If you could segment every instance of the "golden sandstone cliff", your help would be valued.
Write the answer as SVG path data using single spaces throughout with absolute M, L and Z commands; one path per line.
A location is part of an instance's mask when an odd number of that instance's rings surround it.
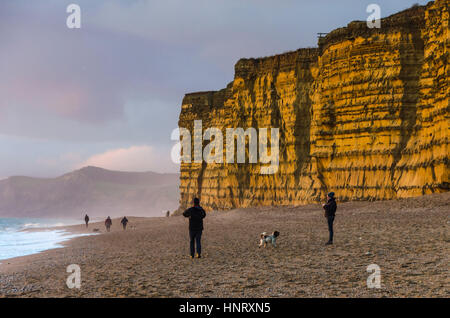
M 323 201 L 328 191 L 334 191 L 339 200 L 374 200 L 416 196 L 449 190 L 448 144 L 449 140 L 449 90 L 448 86 L 449 34 L 449 0 L 437 0 L 425 6 L 416 6 L 381 20 L 381 28 L 368 28 L 365 22 L 352 22 L 346 27 L 335 30 L 319 40 L 319 48 L 303 49 L 270 57 L 254 59 L 241 59 L 235 66 L 235 78 L 224 90 L 187 94 L 183 100 L 179 126 L 193 131 L 194 120 L 202 120 L 203 130 L 209 127 L 217 127 L 225 133 L 226 128 L 279 127 L 279 167 L 276 173 L 265 175 L 260 173 L 261 163 L 181 163 L 180 208 L 189 206 L 193 197 L 200 197 L 203 205 L 207 210 L 264 205 L 295 205 Z

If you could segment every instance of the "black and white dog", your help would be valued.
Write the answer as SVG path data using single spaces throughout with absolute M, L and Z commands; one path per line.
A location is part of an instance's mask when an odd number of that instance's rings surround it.
M 276 247 L 276 243 L 277 237 L 281 234 L 277 231 L 275 231 L 270 235 L 268 235 L 267 232 L 265 232 L 261 233 L 260 238 L 260 242 L 259 247 L 264 246 L 264 248 L 266 247 L 268 243 L 272 243 L 272 247 Z

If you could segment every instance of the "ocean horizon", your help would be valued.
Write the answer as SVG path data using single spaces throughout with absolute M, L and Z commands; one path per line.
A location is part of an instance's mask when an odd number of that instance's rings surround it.
M 41 218 L 0 218 L 0 263 L 7 259 L 34 254 L 51 249 L 64 247 L 61 243 L 75 237 L 89 235 L 93 234 L 72 234 L 59 227 L 80 224 L 82 224 L 81 220 Z M 36 229 L 41 227 L 43 231 L 25 231 L 28 229 Z

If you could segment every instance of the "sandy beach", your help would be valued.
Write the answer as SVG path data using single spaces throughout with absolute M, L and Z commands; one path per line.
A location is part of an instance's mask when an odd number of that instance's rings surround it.
M 123 232 L 118 219 L 114 219 L 111 233 L 106 233 L 102 223 L 91 224 L 87 231 L 83 224 L 65 228 L 72 233 L 91 233 L 94 228 L 102 230 L 100 235 L 75 238 L 65 243 L 65 248 L 49 250 L 38 254 L 0 261 L 0 296 L 5 297 L 449 297 L 450 192 L 408 199 L 374 202 L 351 202 L 339 204 L 335 225 L 335 245 L 324 246 L 328 236 L 327 227 L 320 204 L 297 207 L 263 207 L 209 213 L 205 221 L 205 230 L 203 236 L 203 258 L 191 260 L 188 255 L 188 239 L 187 220 L 181 216 L 165 218 L 130 218 L 129 229 Z M 277 248 L 258 249 L 259 232 L 281 231 Z M 78 264 L 81 269 L 81 289 L 68 289 L 66 267 L 71 264 Z M 370 274 L 366 270 L 369 264 L 377 264 L 381 270 L 381 289 L 368 289 L 366 280 Z

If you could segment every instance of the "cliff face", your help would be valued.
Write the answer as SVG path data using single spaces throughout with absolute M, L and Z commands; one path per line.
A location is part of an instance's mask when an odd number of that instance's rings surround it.
M 242 59 L 236 64 L 234 81 L 221 91 L 187 94 L 183 100 L 179 126 L 193 131 L 194 120 L 202 120 L 203 129 L 216 126 L 225 134 L 226 128 L 280 128 L 279 171 L 271 175 L 260 174 L 261 164 L 181 163 L 180 208 L 188 206 L 194 196 L 199 196 L 207 209 L 223 209 L 259 205 L 295 205 L 323 200 L 327 192 L 333 190 L 340 200 L 366 200 L 405 197 L 449 190 L 448 161 L 449 102 L 448 75 L 449 43 L 448 36 L 449 0 L 437 0 L 424 7 L 417 6 L 382 20 L 381 29 L 368 29 L 365 22 L 352 22 L 347 27 L 335 30 L 319 40 L 318 49 L 304 49 L 261 59 Z

